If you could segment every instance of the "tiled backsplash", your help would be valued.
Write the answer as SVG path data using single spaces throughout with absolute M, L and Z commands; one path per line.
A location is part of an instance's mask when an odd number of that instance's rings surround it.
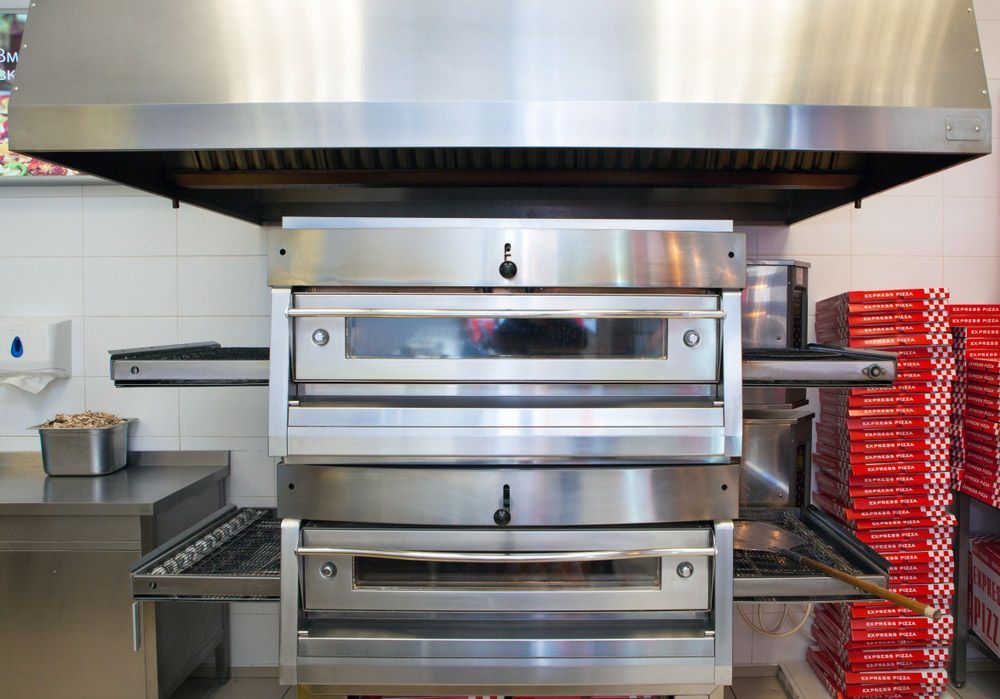
M 38 449 L 37 438 L 24 429 L 58 412 L 99 409 L 139 418 L 136 446 L 153 449 L 228 449 L 234 451 L 230 498 L 241 505 L 269 505 L 274 503 L 274 460 L 266 455 L 266 388 L 115 389 L 108 378 L 107 349 L 215 339 L 225 344 L 266 345 L 269 333 L 263 230 L 188 206 L 173 210 L 169 201 L 117 187 L 0 187 L 0 315 L 69 316 L 73 321 L 73 378 L 58 382 L 36 397 L 0 386 L 0 451 Z M 812 263 L 810 295 L 814 301 L 853 288 L 947 285 L 958 303 L 1000 302 L 1000 138 L 993 141 L 995 154 L 864 201 L 862 209 L 842 208 L 793 226 L 748 228 L 748 253 L 763 257 L 795 257 Z M 275 665 L 277 658 L 277 616 L 273 605 L 235 605 L 233 611 L 234 665 Z M 737 616 L 736 662 L 766 664 L 801 656 L 806 644 L 804 634 L 779 641 L 755 637 Z M 1000 0 L 976 1 L 992 101 L 1000 106 Z M 1000 109 L 994 109 L 994 136 L 1000 135 Z
M 265 267 L 265 234 L 260 228 L 187 206 L 174 210 L 169 201 L 120 187 L 0 187 L 0 315 L 70 317 L 73 321 L 73 378 L 55 383 L 36 397 L 9 387 L 0 387 L 0 451 L 38 450 L 38 437 L 24 429 L 60 412 L 100 409 L 139 419 L 134 442 L 139 449 L 223 449 L 232 451 L 232 472 L 229 482 L 229 498 L 239 505 L 274 506 L 274 460 L 267 455 L 266 388 L 150 388 L 116 389 L 108 378 L 108 349 L 214 339 L 227 345 L 268 345 L 268 296 Z M 277 613 L 275 605 L 233 605 L 232 614 L 234 665 L 277 665 Z

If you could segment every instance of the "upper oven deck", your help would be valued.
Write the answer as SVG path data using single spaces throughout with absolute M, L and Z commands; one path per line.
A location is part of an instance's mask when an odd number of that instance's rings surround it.
M 728 222 L 670 221 L 454 219 L 286 219 L 284 229 L 271 231 L 268 244 L 269 283 L 272 287 L 367 288 L 452 289 L 456 288 L 542 290 L 741 290 L 746 282 L 745 235 L 732 232 Z

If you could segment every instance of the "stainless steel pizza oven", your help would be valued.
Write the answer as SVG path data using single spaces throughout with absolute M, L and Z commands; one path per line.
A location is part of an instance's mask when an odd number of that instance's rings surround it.
M 745 266 L 744 238 L 724 224 L 691 222 L 454 220 L 388 221 L 290 220 L 269 241 L 270 279 L 273 289 L 271 446 L 284 459 L 278 469 L 279 512 L 283 515 L 281 669 L 283 681 L 315 685 L 337 693 L 531 693 L 612 691 L 655 692 L 669 684 L 688 694 L 708 694 L 731 675 L 732 524 L 737 512 L 741 422 L 740 296 Z

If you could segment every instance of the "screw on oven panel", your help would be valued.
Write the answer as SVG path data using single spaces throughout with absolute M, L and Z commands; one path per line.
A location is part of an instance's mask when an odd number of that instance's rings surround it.
M 863 369 L 862 372 L 867 377 L 874 379 L 880 378 L 885 372 L 883 368 L 876 364 L 873 364 Z
M 322 328 L 315 330 L 312 334 L 312 342 L 318 346 L 322 346 L 326 345 L 329 341 L 330 337 L 328 331 Z
M 320 566 L 319 572 L 322 577 L 327 578 L 331 578 L 335 576 L 337 572 L 336 566 L 331 562 L 326 562 Z
M 684 578 L 689 578 L 693 575 L 694 567 L 692 563 L 685 561 L 678 565 L 676 571 L 679 577 Z
M 692 348 L 698 346 L 701 341 L 701 336 L 696 330 L 687 330 L 683 335 L 683 341 L 686 346 Z

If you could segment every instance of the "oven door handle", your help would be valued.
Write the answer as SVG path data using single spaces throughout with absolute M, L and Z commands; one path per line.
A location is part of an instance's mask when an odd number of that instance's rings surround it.
M 290 308 L 285 311 L 287 317 L 398 318 L 525 318 L 533 319 L 542 318 L 644 318 L 667 319 L 706 319 L 721 320 L 726 318 L 726 312 L 722 310 L 689 310 L 617 309 L 584 310 L 564 309 L 506 309 L 502 310 L 432 309 L 376 309 L 354 308 Z
M 515 553 L 424 551 L 390 550 L 340 547 L 298 547 L 295 552 L 297 556 L 352 556 L 414 561 L 452 563 L 546 563 L 579 562 L 689 556 L 715 556 L 718 552 L 714 547 L 680 547 L 619 550 Z

